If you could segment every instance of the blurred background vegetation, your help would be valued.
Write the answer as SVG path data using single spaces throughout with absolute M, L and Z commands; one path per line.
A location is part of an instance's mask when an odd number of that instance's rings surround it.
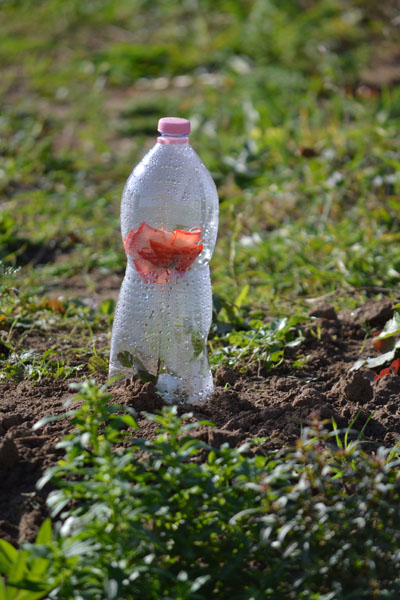
M 307 298 L 329 295 L 336 308 L 361 302 L 367 295 L 398 293 L 400 268 L 400 160 L 398 152 L 400 121 L 400 12 L 397 0 L 123 0 L 3 0 L 0 6 L 0 104 L 0 259 L 4 265 L 1 325 L 14 323 L 14 329 L 36 311 L 56 312 L 68 330 L 68 316 L 79 315 L 78 304 L 43 305 L 42 297 L 94 297 L 103 302 L 100 314 L 112 314 L 112 305 L 103 301 L 117 290 L 125 262 L 119 231 L 119 206 L 122 187 L 134 165 L 153 144 L 158 117 L 169 114 L 192 119 L 192 143 L 217 182 L 221 201 L 220 237 L 212 263 L 213 289 L 220 298 L 237 298 L 236 306 L 261 307 L 274 316 L 305 312 Z M 12 286 L 18 289 L 18 298 L 4 294 Z M 20 267 L 10 281 L 9 267 Z

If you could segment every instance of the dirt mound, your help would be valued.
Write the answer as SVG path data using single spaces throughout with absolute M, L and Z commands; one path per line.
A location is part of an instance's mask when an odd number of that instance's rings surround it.
M 400 437 L 400 376 L 387 375 L 374 383 L 361 372 L 350 372 L 350 368 L 359 357 L 376 354 L 371 342 L 365 343 L 366 326 L 380 328 L 392 314 L 391 304 L 385 303 L 369 303 L 354 311 L 344 311 L 337 315 L 330 306 L 314 309 L 316 319 L 307 331 L 306 341 L 295 352 L 305 358 L 303 366 L 293 371 L 289 358 L 276 370 L 262 375 L 255 373 L 240 374 L 224 367 L 218 368 L 215 377 L 216 388 L 213 397 L 204 403 L 179 408 L 180 412 L 193 412 L 193 419 L 205 419 L 214 423 L 216 427 L 203 427 L 196 433 L 212 445 L 219 446 L 223 443 L 236 446 L 253 437 L 266 437 L 263 452 L 292 444 L 304 425 L 317 415 L 331 425 L 333 418 L 340 429 L 352 424 L 354 430 L 362 431 L 363 438 L 371 450 L 380 444 L 393 445 Z M 51 422 L 38 431 L 33 431 L 32 426 L 40 417 L 64 413 L 63 402 L 72 395 L 67 382 L 43 381 L 36 385 L 30 382 L 0 384 L 0 473 L 2 484 L 0 491 L 0 536 L 16 544 L 24 540 L 32 540 L 45 513 L 45 499 L 48 489 L 37 492 L 34 486 L 44 469 L 55 463 L 63 453 L 54 446 L 70 428 L 67 420 Z M 152 438 L 156 425 L 146 421 L 141 411 L 155 411 L 161 408 L 163 403 L 152 384 L 129 380 L 111 389 L 114 402 L 132 407 L 138 412 L 139 436 Z

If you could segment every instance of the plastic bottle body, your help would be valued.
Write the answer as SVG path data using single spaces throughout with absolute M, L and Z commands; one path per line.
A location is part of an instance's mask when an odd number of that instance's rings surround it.
M 204 165 L 189 144 L 165 144 L 157 143 L 133 171 L 124 189 L 121 207 L 121 230 L 128 259 L 125 277 L 121 289 L 115 315 L 111 342 L 110 375 L 123 374 L 129 377 L 133 373 L 157 380 L 157 389 L 168 402 L 205 400 L 212 392 L 213 385 L 207 357 L 207 339 L 211 323 L 212 309 L 211 284 L 208 264 L 216 241 L 218 222 L 218 198 L 214 182 Z

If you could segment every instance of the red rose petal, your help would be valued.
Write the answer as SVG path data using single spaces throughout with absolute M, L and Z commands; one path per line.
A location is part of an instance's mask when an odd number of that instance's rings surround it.
M 124 240 L 124 244 L 125 252 L 129 255 L 133 253 L 134 251 L 134 246 L 135 232 L 138 230 L 130 230 L 128 234 Z
M 193 244 L 197 244 L 200 240 L 201 236 L 201 228 L 197 228 L 189 231 L 181 230 L 179 229 L 175 230 L 175 237 L 172 242 L 175 247 L 179 247 L 192 246 Z
M 173 237 L 173 232 L 163 229 L 159 230 L 149 226 L 146 222 L 142 222 L 138 228 L 130 231 L 124 242 L 125 248 L 128 254 L 132 254 L 135 250 L 139 251 L 146 247 L 150 247 L 150 241 L 153 240 L 166 243 L 170 243 Z
M 145 280 L 151 283 L 155 283 L 157 280 L 157 271 L 151 263 L 142 258 L 138 258 L 133 261 L 135 265 L 137 271 L 140 277 Z
M 195 246 L 189 249 L 184 249 L 183 253 L 180 257 L 179 261 L 176 267 L 178 271 L 186 271 L 190 267 L 197 257 L 203 250 L 203 246 L 201 243 L 199 246 Z
M 158 257 L 152 248 L 144 248 L 136 251 L 137 255 L 141 258 L 145 260 L 150 262 L 154 267 L 158 267 L 160 266 L 160 262 Z
M 158 259 L 160 266 L 167 267 L 169 266 L 173 267 L 179 258 L 183 248 L 178 249 L 168 244 L 158 242 L 154 240 L 150 240 L 151 247 Z
M 150 226 L 145 221 L 136 229 L 130 230 L 124 241 L 126 253 L 132 257 L 138 274 L 144 279 L 153 283 L 162 283 L 170 281 L 174 276 L 181 277 L 203 250 L 203 246 L 200 242 L 202 229 L 198 227 L 189 231 L 178 229 L 173 231 L 162 229 L 156 229 Z

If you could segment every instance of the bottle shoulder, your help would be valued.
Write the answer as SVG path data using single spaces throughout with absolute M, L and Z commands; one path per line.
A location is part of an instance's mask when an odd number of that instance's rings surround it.
M 180 145 L 171 145 L 156 143 L 146 154 L 133 170 L 128 178 L 126 187 L 134 186 L 153 178 L 159 181 L 164 177 L 167 182 L 182 178 L 186 179 L 189 174 L 191 178 L 200 179 L 206 179 L 209 185 L 216 187 L 209 172 L 197 153 L 189 143 Z

